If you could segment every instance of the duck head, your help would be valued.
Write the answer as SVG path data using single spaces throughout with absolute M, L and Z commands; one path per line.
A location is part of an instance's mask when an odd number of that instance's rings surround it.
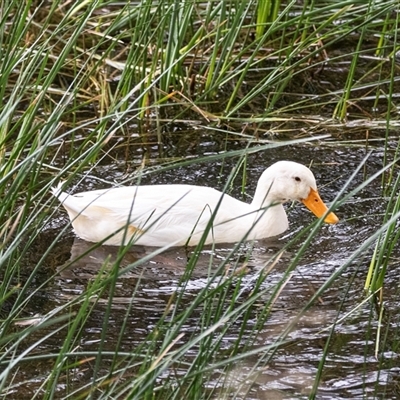
M 315 178 L 310 169 L 303 165 L 292 161 L 280 161 L 267 168 L 262 174 L 258 183 L 253 203 L 257 203 L 262 206 L 267 206 L 275 203 L 283 203 L 294 200 L 302 202 L 305 206 L 319 218 L 329 210 L 322 200 L 318 192 Z M 330 212 L 324 219 L 325 222 L 333 224 L 337 223 L 339 219 L 334 213 Z

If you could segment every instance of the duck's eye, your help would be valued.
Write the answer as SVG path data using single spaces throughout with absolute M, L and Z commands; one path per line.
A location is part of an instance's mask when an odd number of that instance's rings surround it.
M 296 176 L 296 177 L 293 178 L 298 182 L 301 182 L 301 178 Z

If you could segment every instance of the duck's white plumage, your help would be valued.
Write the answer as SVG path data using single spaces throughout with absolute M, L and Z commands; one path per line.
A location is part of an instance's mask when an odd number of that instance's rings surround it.
M 61 191 L 60 187 L 51 190 L 67 211 L 77 236 L 92 242 L 102 242 L 109 245 L 118 245 L 130 243 L 152 246 L 167 246 L 196 245 L 210 226 L 205 243 L 237 242 L 243 240 L 261 239 L 280 234 L 288 228 L 288 220 L 282 204 L 290 200 L 302 201 L 313 213 L 320 217 L 326 212 L 327 208 L 318 195 L 315 178 L 308 168 L 298 163 L 287 161 L 280 161 L 267 168 L 260 177 L 252 203 L 245 203 L 209 187 L 188 185 L 159 185 L 120 187 L 86 192 L 70 195 Z M 332 212 L 324 220 L 329 223 L 335 223 L 339 220 Z

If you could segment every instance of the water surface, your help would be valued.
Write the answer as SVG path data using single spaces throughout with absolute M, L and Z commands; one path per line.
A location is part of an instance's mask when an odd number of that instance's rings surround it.
M 390 348 L 391 341 L 387 339 L 385 348 L 380 349 L 380 359 L 375 357 L 377 317 L 369 301 L 362 303 L 364 296 L 363 287 L 372 251 L 372 246 L 348 263 L 353 254 L 380 226 L 387 201 L 381 197 L 381 182 L 377 179 L 336 211 L 341 221 L 336 225 L 323 225 L 309 248 L 289 274 L 287 269 L 303 242 L 297 242 L 284 251 L 280 259 L 268 273 L 258 289 L 262 295 L 255 303 L 246 324 L 249 333 L 239 336 L 242 317 L 238 317 L 224 334 L 215 361 L 222 360 L 239 341 L 250 354 L 229 367 L 215 368 L 203 389 L 212 393 L 212 398 L 260 399 L 306 399 L 311 392 L 325 345 L 329 347 L 318 392 L 317 399 L 383 398 L 398 398 L 399 356 L 396 348 Z M 263 270 L 268 269 L 270 260 L 314 218 L 301 204 L 288 207 L 290 230 L 279 237 L 244 245 L 232 252 L 233 244 L 207 246 L 202 252 L 192 273 L 182 281 L 194 249 L 173 248 L 140 262 L 155 249 L 133 246 L 121 261 L 120 268 L 138 263 L 118 279 L 112 299 L 112 312 L 106 321 L 109 293 L 103 293 L 97 300 L 77 344 L 79 351 L 97 351 L 105 329 L 107 333 L 102 351 L 114 351 L 118 342 L 120 352 L 133 352 L 151 334 L 177 294 L 183 296 L 178 306 L 181 311 L 190 306 L 200 291 L 207 287 L 212 289 L 224 284 L 224 274 L 228 276 L 239 268 L 237 305 L 248 300 Z M 39 238 L 30 256 L 32 268 L 45 247 L 56 237 L 62 227 L 67 227 L 56 248 L 52 250 L 34 284 L 39 285 L 54 274 L 49 283 L 35 295 L 28 308 L 31 315 L 44 315 L 80 295 L 99 273 L 106 260 L 118 258 L 118 248 L 102 246 L 90 251 L 92 244 L 76 239 L 69 228 L 66 214 L 60 210 L 57 216 Z M 381 149 L 375 149 L 353 181 L 346 183 L 366 155 L 365 149 L 353 150 L 304 145 L 278 148 L 271 151 L 249 155 L 246 161 L 247 186 L 245 198 L 249 199 L 254 192 L 258 176 L 270 164 L 281 159 L 288 159 L 312 165 L 323 199 L 329 202 L 347 183 L 346 194 L 383 166 Z M 213 186 L 221 190 L 237 160 L 228 160 L 197 164 L 142 177 L 143 183 L 188 183 Z M 53 367 L 50 361 L 38 365 L 22 364 L 18 376 L 23 385 L 16 385 L 9 398 L 28 398 L 30 393 L 36 392 Z M 400 270 L 397 251 L 385 283 L 386 320 L 397 336 L 399 323 L 398 278 Z M 59 384 L 60 399 L 70 391 L 88 384 L 92 378 L 95 363 L 86 362 L 69 374 L 68 385 Z M 95 174 L 79 183 L 79 189 L 98 188 L 121 178 L 123 172 L 115 165 L 111 168 L 103 166 L 97 170 L 101 180 Z M 198 307 L 181 328 L 182 335 L 174 346 L 182 346 L 201 332 L 202 308 Z M 184 362 L 162 373 L 157 382 L 171 382 L 187 373 Z M 41 350 L 44 354 L 60 347 L 66 330 L 62 330 L 42 343 Z M 309 301 L 333 273 L 345 266 L 330 287 L 309 306 Z M 188 362 L 197 356 L 199 348 L 194 344 L 182 358 Z M 273 306 L 260 329 L 260 319 L 266 303 Z M 231 192 L 240 198 L 241 175 Z M 234 289 L 231 283 L 224 288 L 228 293 L 226 303 Z M 100 373 L 106 374 L 109 361 L 106 357 Z M 247 335 L 252 338 L 251 346 L 245 345 Z M 276 294 L 276 285 L 283 283 L 280 292 Z M 120 333 L 122 324 L 126 324 L 122 339 Z M 33 333 L 28 341 L 38 340 Z M 276 348 L 277 341 L 282 340 L 282 344 Z M 225 270 L 218 270 L 222 262 Z M 256 337 L 252 330 L 257 326 Z

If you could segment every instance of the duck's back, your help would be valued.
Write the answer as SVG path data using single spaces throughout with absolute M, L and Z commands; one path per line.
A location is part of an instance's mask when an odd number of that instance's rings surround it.
M 55 193 L 67 210 L 77 235 L 86 240 L 94 242 L 101 241 L 112 234 L 105 242 L 106 244 L 117 245 L 128 242 L 133 239 L 136 244 L 142 244 L 150 246 L 183 245 L 188 242 L 192 244 L 197 243 L 208 224 L 213 212 L 218 209 L 212 225 L 219 225 L 225 221 L 235 219 L 238 215 L 242 215 L 247 212 L 248 205 L 214 189 L 202 186 L 182 185 L 152 185 L 150 186 L 136 186 L 97 190 L 69 195 L 63 192 Z M 215 228 L 217 231 L 211 233 L 208 242 L 212 241 L 212 234 L 219 234 L 222 228 Z

